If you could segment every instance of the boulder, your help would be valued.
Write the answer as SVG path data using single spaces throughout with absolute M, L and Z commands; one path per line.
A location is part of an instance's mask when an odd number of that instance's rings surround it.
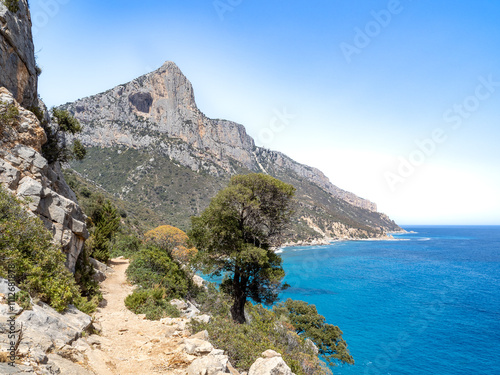
M 281 357 L 281 354 L 273 350 L 269 349 L 262 353 L 262 358 L 268 358 Z
M 5 186 L 9 189 L 13 190 L 17 189 L 21 174 L 19 170 L 6 161 L 0 159 L 0 184 Z
M 14 286 L 10 287 L 9 285 L 9 281 L 5 279 L 1 278 L 0 279 L 0 294 L 4 294 L 6 297 L 10 291 L 11 293 L 10 289 L 12 288 L 14 289 L 14 293 L 16 293 L 20 292 L 20 289 L 18 287 Z
M 213 348 L 212 344 L 207 341 L 196 338 L 192 338 L 194 339 L 186 339 L 184 340 L 185 348 L 186 353 L 193 355 L 200 356 L 205 355 L 211 353 L 214 348 Z
M 99 282 L 103 282 L 107 278 L 106 274 L 114 271 L 111 268 L 95 259 L 91 258 L 89 258 L 89 260 L 91 264 L 94 269 L 94 273 L 93 277 L 95 281 Z M 82 222 L 83 226 L 84 228 L 84 225 Z M 74 232 L 74 227 L 73 230 Z
M 188 306 L 188 304 L 184 301 L 178 299 L 174 299 L 170 301 L 170 304 L 176 307 L 181 313 L 186 310 L 187 310 Z
M 271 350 L 268 350 L 261 355 L 265 358 L 258 358 L 255 362 L 250 368 L 248 375 L 293 375 L 292 371 L 286 364 L 279 353 L 277 353 Z
M 7 363 L 0 363 L 0 374 L 5 375 L 33 375 L 34 371 L 32 367 L 31 366 L 19 365 L 15 364 L 17 365 L 15 367 L 11 366 Z
M 91 317 L 81 312 L 71 305 L 62 315 L 46 304 L 41 303 L 38 305 L 34 305 L 32 310 L 25 310 L 16 320 L 16 326 L 23 325 L 24 338 L 20 348 L 25 345 L 29 348 L 37 348 L 45 352 L 54 347 L 59 348 L 71 343 L 81 337 L 82 332 L 86 330 L 90 327 L 92 321 Z
M 201 314 L 203 315 L 198 315 L 193 318 L 196 320 L 205 323 L 209 323 L 211 319 L 211 316 L 206 314 Z
M 187 375 L 217 375 L 227 373 L 228 356 L 222 355 L 210 355 L 201 358 L 195 359 L 187 369 Z
M 93 373 L 67 359 L 64 358 L 56 354 L 49 354 L 48 357 L 50 362 L 58 367 L 60 371 L 60 374 L 83 375 L 94 375 Z
M 209 339 L 209 335 L 207 330 L 203 330 L 191 336 L 190 339 L 198 339 L 207 341 Z

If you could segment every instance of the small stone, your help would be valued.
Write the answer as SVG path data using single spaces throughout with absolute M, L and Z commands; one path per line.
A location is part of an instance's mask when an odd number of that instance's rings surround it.
M 262 353 L 262 357 L 264 358 L 268 358 L 281 357 L 281 354 L 273 350 L 269 349 Z
M 184 301 L 178 299 L 174 299 L 170 301 L 170 304 L 176 307 L 179 311 L 185 310 L 188 308 L 188 304 Z
M 207 340 L 209 339 L 209 335 L 207 330 L 203 330 L 191 336 L 190 338 L 195 339 Z
M 193 355 L 201 356 L 210 353 L 214 349 L 212 345 L 208 342 L 203 340 L 197 339 L 185 339 L 184 341 L 186 354 L 187 353 Z

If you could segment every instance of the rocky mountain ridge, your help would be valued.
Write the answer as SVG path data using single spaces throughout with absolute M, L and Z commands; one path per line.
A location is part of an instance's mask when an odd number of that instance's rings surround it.
M 283 154 L 256 146 L 254 140 L 247 134 L 243 125 L 225 120 L 207 118 L 196 106 L 192 85 L 174 62 L 166 62 L 161 68 L 138 78 L 124 85 L 120 85 L 103 93 L 82 99 L 62 107 L 71 111 L 85 126 L 81 139 L 88 146 L 108 147 L 120 145 L 137 148 L 146 148 L 150 146 L 158 146 L 167 155 L 196 171 L 206 169 L 209 173 L 218 174 L 209 164 L 214 164 L 226 172 L 231 173 L 235 172 L 230 161 L 235 160 L 248 170 L 267 173 L 261 165 L 271 163 L 283 168 L 288 169 L 318 185 L 333 195 L 346 201 L 353 205 L 372 211 L 377 211 L 376 204 L 334 186 L 325 175 L 317 169 L 300 164 Z M 193 149 L 187 150 L 178 144 L 176 148 L 161 142 L 162 134 L 168 138 L 181 140 Z
M 135 165 L 135 171 L 126 166 L 121 166 L 122 170 L 104 170 L 96 164 L 106 155 L 132 150 L 144 153 L 154 161 L 170 162 L 188 168 L 197 175 L 207 175 L 227 181 L 230 176 L 238 173 L 265 172 L 297 187 L 300 212 L 295 227 L 309 228 L 299 234 L 302 238 L 323 236 L 308 223 L 312 221 L 330 238 L 379 237 L 386 231 L 399 230 L 398 226 L 385 215 L 378 213 L 375 204 L 337 187 L 319 170 L 296 162 L 282 153 L 258 147 L 242 125 L 227 120 L 209 119 L 196 106 L 192 85 L 173 62 L 166 62 L 160 69 L 102 93 L 65 104 L 60 108 L 68 110 L 84 125 L 83 133 L 79 137 L 83 144 L 93 150 L 96 159 L 72 164 L 77 171 L 98 184 L 110 186 L 111 192 L 124 200 L 141 201 L 153 209 L 160 208 L 162 200 L 178 201 L 164 192 L 158 192 L 164 187 L 166 191 L 172 176 L 159 173 L 156 165 L 149 170 L 156 174 L 155 181 L 148 181 L 155 186 L 156 191 L 150 193 L 151 199 L 142 197 L 134 184 L 125 181 L 137 180 L 138 170 L 148 169 L 147 161 Z M 194 195 L 190 198 L 195 200 L 197 209 L 184 213 L 180 219 L 181 223 L 171 223 L 186 228 L 189 216 L 198 214 L 200 210 L 208 205 L 208 200 Z M 338 231 L 335 222 L 354 229 L 350 231 Z M 119 174 L 128 177 L 119 181 L 111 175 Z M 141 186 L 141 191 L 149 190 L 148 186 Z M 186 194 L 193 194 L 187 186 Z

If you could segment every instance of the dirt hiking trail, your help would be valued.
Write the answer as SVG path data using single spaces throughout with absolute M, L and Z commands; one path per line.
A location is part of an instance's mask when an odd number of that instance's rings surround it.
M 100 351 L 93 351 L 89 357 L 88 366 L 92 371 L 99 375 L 158 374 L 187 374 L 186 368 L 192 360 L 183 350 L 183 338 L 190 335 L 186 328 L 186 319 L 172 319 L 176 324 L 170 325 L 156 321 L 150 321 L 141 316 L 134 314 L 125 307 L 124 300 L 133 291 L 133 287 L 128 283 L 125 272 L 129 265 L 129 260 L 117 258 L 112 260 L 110 264 L 114 272 L 108 274 L 107 278 L 101 285 L 101 289 L 104 299 L 95 316 L 96 320 L 102 327 L 100 338 Z

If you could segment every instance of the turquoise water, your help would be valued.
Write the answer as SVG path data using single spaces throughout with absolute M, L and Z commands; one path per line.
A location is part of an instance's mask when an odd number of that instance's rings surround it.
M 319 312 L 326 317 L 328 322 L 340 326 L 356 363 L 354 366 L 341 366 L 333 369 L 334 374 L 373 374 L 410 375 L 433 374 L 444 375 L 477 374 L 500 375 L 500 227 L 410 227 L 405 229 L 418 232 L 395 236 L 397 241 L 360 241 L 336 242 L 329 246 L 285 248 L 282 254 L 287 282 L 292 286 L 280 297 L 303 300 L 316 305 Z

